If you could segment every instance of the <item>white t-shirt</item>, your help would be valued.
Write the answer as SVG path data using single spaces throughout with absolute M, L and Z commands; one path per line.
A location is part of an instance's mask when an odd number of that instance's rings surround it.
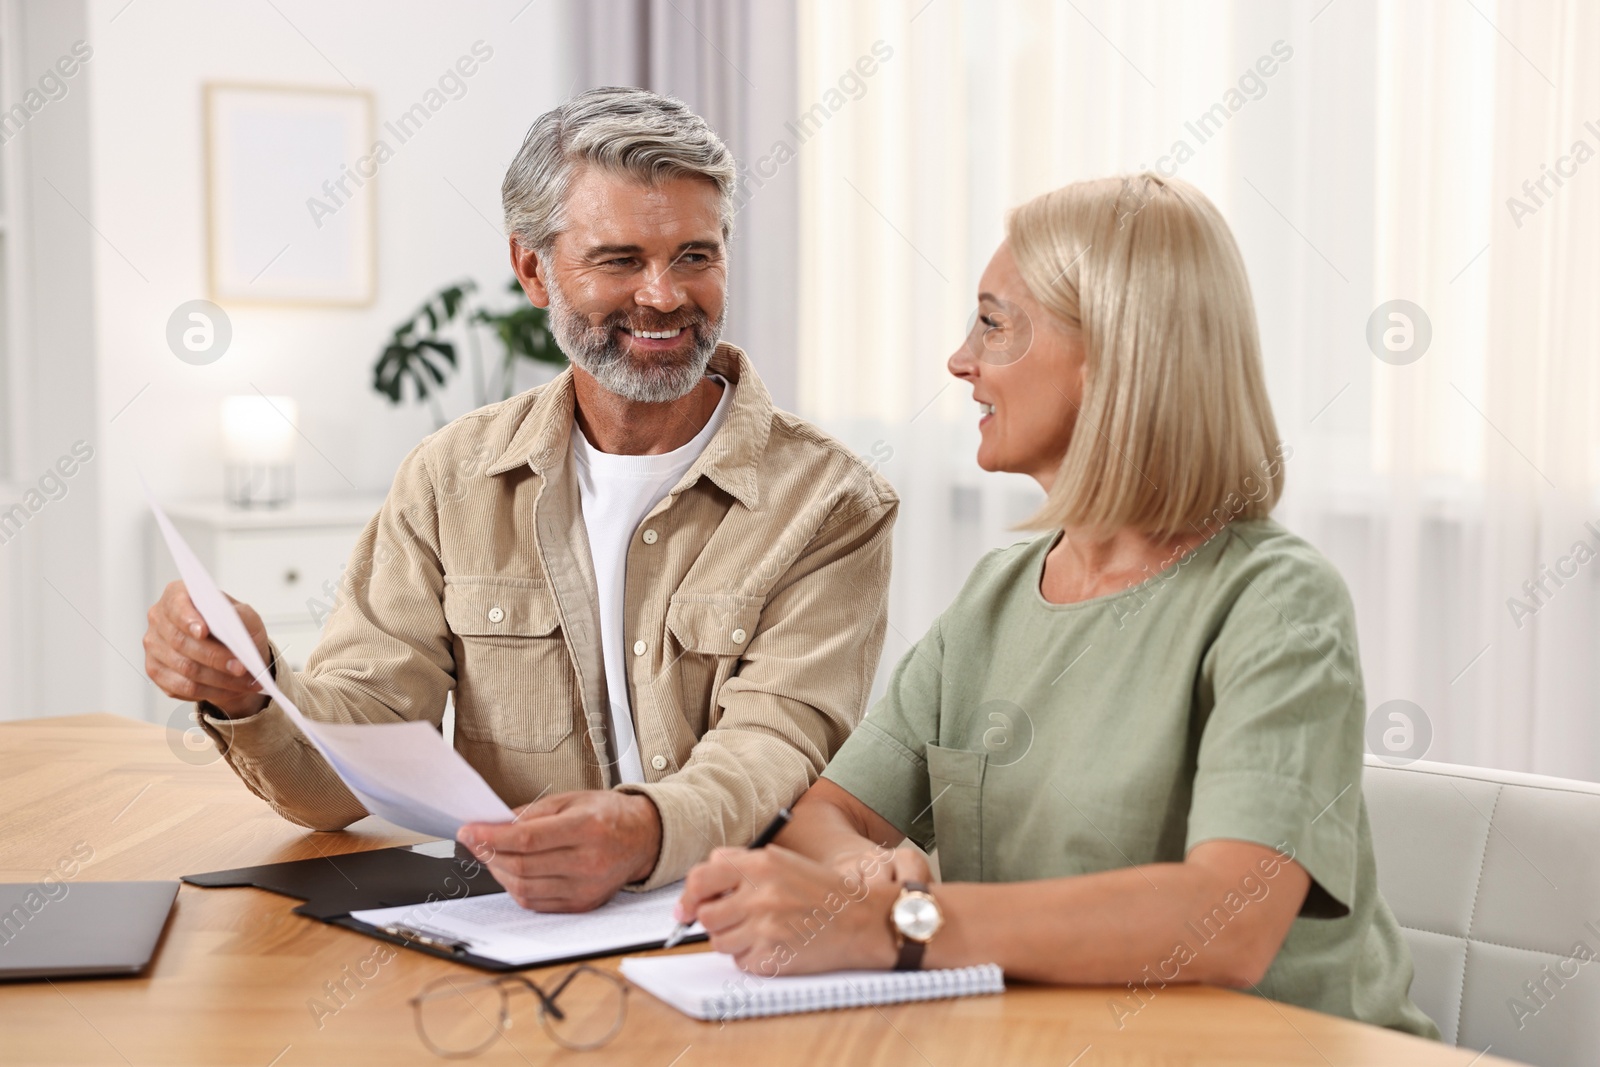
M 723 386 L 723 393 L 708 423 L 688 443 L 668 453 L 656 455 L 619 455 L 602 452 L 589 443 L 576 421 L 569 439 L 597 584 L 601 641 L 610 708 L 610 725 L 619 782 L 640 782 L 645 779 L 634 728 L 626 665 L 633 652 L 626 645 L 624 606 L 627 554 L 642 520 L 674 487 L 706 447 L 724 419 L 734 387 L 719 375 L 709 376 Z

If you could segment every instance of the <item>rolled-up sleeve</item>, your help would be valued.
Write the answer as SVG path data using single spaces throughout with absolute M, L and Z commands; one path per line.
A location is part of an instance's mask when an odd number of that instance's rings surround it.
M 735 672 L 715 694 L 718 722 L 699 739 L 682 768 L 662 781 L 624 784 L 618 789 L 648 797 L 660 812 L 663 845 L 654 871 L 638 888 L 649 889 L 676 881 L 715 846 L 747 844 L 779 809 L 794 802 L 814 781 L 862 717 L 883 644 L 887 622 L 887 591 L 897 499 L 887 492 L 864 501 L 845 499 L 850 506 L 828 521 L 797 558 L 761 609 L 760 620 Z
M 303 672 L 280 671 L 275 679 L 280 689 L 308 719 L 332 723 L 387 723 L 424 719 L 439 727 L 454 675 L 452 644 L 442 607 L 443 576 L 433 484 L 420 445 L 402 464 L 385 503 L 358 540 L 339 586 L 340 597 Z M 202 713 L 201 723 L 243 782 L 288 820 L 315 829 L 336 830 L 368 814 L 274 699 L 257 715 L 235 719 Z
M 935 841 L 926 743 L 939 737 L 941 674 L 944 650 L 940 619 L 936 621 L 930 631 L 905 654 L 895 668 L 885 694 L 829 764 L 823 776 L 841 787 L 923 848 L 931 848 Z
M 1306 561 L 1249 580 L 1206 656 L 1201 684 L 1212 693 L 1212 706 L 1200 739 L 1185 850 L 1209 839 L 1243 840 L 1282 850 L 1302 865 L 1325 894 L 1311 893 L 1303 915 L 1337 917 L 1349 912 L 1356 885 L 1365 700 L 1357 651 L 1353 605 L 1337 572 L 1328 563 Z

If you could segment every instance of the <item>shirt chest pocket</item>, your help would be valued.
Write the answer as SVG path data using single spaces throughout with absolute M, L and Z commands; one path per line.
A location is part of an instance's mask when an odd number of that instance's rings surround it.
M 667 628 L 676 638 L 684 651 L 714 656 L 738 656 L 743 654 L 756 630 L 763 602 L 761 598 L 726 594 L 674 594 L 669 604 L 666 619 Z
M 941 878 L 947 881 L 981 881 L 983 874 L 983 783 L 988 760 L 985 753 L 945 748 L 929 741 L 924 749 L 932 798 L 931 804 L 934 824 L 934 841 L 938 854 Z
M 668 682 L 675 688 L 682 712 L 696 736 L 715 726 L 720 716 L 715 695 L 734 673 L 755 636 L 764 602 L 762 598 L 727 594 L 678 594 L 672 595 L 666 615 L 666 630 L 678 646 L 666 659 L 670 665 Z
M 456 673 L 456 729 L 465 740 L 526 752 L 551 752 L 573 733 L 576 712 L 572 666 L 559 625 L 560 617 L 552 592 L 545 581 L 534 579 L 446 576 L 444 614 L 455 639 Z

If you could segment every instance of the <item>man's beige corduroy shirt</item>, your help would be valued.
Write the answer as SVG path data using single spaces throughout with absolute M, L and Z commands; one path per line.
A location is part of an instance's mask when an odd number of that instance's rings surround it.
M 454 691 L 455 746 L 511 807 L 563 790 L 614 787 L 648 796 L 661 814 L 660 858 L 644 889 L 675 881 L 716 846 L 744 844 L 807 788 L 862 717 L 884 638 L 892 527 L 899 503 L 890 486 L 845 447 L 775 406 L 742 350 L 723 344 L 710 363 L 735 389 L 725 421 L 683 478 L 632 534 L 625 575 L 625 618 L 631 707 L 646 782 L 616 785 L 592 562 L 568 445 L 575 426 L 572 370 L 539 388 L 465 416 L 427 438 L 403 462 L 381 511 L 363 532 L 347 568 L 338 600 L 304 672 L 282 672 L 277 683 L 304 714 L 328 722 L 442 721 L 447 694 Z M 254 716 L 232 720 L 204 714 L 205 726 L 242 780 L 288 819 L 313 828 L 339 829 L 367 813 L 274 702 Z

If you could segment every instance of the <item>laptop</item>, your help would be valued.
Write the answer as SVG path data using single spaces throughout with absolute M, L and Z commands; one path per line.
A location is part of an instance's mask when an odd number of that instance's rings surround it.
M 60 977 L 138 975 L 150 961 L 167 922 L 179 885 L 178 881 L 139 881 L 135 882 L 72 882 L 0 884 L 0 981 Z

